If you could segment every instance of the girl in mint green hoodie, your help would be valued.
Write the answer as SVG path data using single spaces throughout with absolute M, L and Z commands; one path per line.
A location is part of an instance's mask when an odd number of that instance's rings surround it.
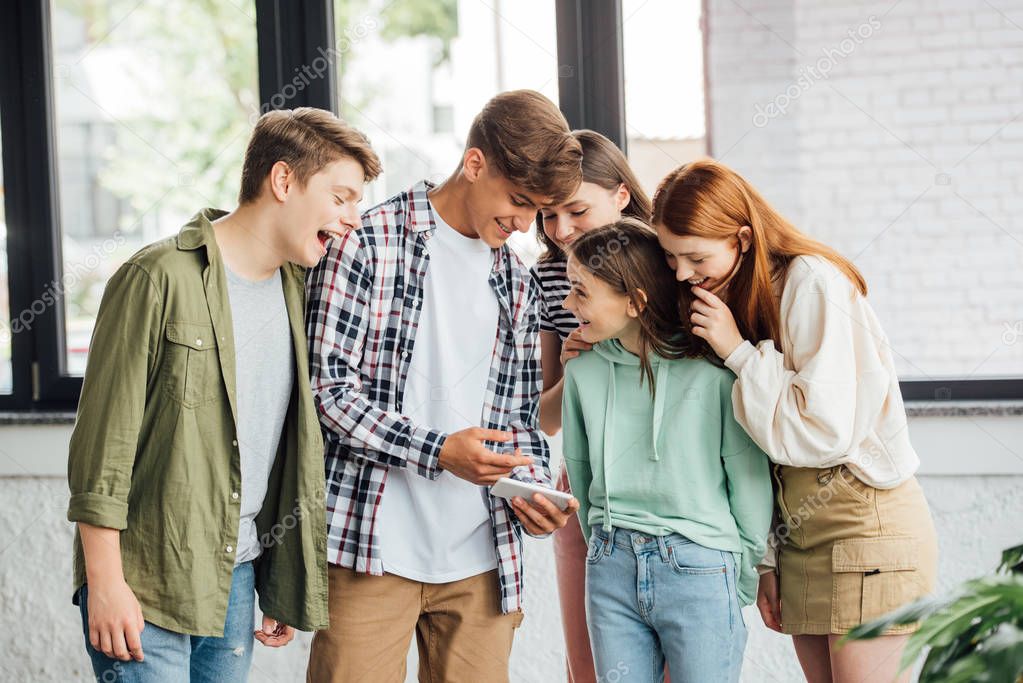
M 566 365 L 563 404 L 564 455 L 571 486 L 580 502 L 579 520 L 590 545 L 587 560 L 587 615 L 598 677 L 626 668 L 636 680 L 661 681 L 666 659 L 674 681 L 737 681 L 747 634 L 739 607 L 753 603 L 758 579 L 756 564 L 764 555 L 773 506 L 768 460 L 733 418 L 731 396 L 734 374 L 707 359 L 702 341 L 686 334 L 678 312 L 679 285 L 663 264 L 663 252 L 651 227 L 633 219 L 625 219 L 582 236 L 570 248 L 568 274 L 572 288 L 563 305 L 580 320 L 582 338 L 595 346 Z

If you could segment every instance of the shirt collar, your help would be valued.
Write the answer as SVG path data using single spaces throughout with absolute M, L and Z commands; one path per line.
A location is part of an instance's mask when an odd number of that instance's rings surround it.
M 410 208 L 410 221 L 411 231 L 415 233 L 424 232 L 433 233 L 437 226 L 434 218 L 433 209 L 428 197 L 428 192 L 434 188 L 435 184 L 428 180 L 421 180 L 412 187 L 408 192 Z
M 428 198 L 428 192 L 435 187 L 435 183 L 428 180 L 421 180 L 408 190 L 409 205 L 408 216 L 408 224 L 412 233 L 428 232 L 427 239 L 437 228 L 433 207 Z M 504 268 L 510 247 L 506 243 L 497 249 L 491 249 L 494 255 L 493 270 L 498 271 Z
M 209 255 L 209 246 L 216 247 L 212 222 L 226 215 L 226 211 L 213 208 L 204 208 L 195 214 L 180 230 L 176 239 L 178 250 L 194 250 L 205 246 Z

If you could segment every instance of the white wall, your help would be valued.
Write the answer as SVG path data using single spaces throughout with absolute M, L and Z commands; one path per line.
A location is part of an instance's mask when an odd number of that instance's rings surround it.
M 840 0 L 710 0 L 707 20 L 711 154 L 745 174 L 796 226 L 841 250 L 861 268 L 872 290 L 871 299 L 891 339 L 901 377 L 1020 375 L 1023 364 L 1023 230 L 1019 217 L 1023 201 L 1023 1 L 1014 0 L 993 3 L 923 0 L 848 2 Z
M 66 521 L 67 488 L 64 472 L 70 426 L 0 426 L 0 499 L 5 513 L 0 516 L 0 613 L 9 635 L 0 641 L 0 681 L 87 681 L 90 675 L 78 611 L 70 604 L 72 525 Z M 1023 441 L 1023 416 L 974 416 L 955 417 L 911 417 L 911 434 L 924 462 L 920 479 L 933 511 L 941 546 L 940 589 L 991 570 L 997 563 L 1001 549 L 1020 542 L 1018 520 L 1023 518 L 1023 459 L 1010 451 Z M 562 680 L 563 649 L 551 543 L 526 539 L 526 618 L 515 640 L 511 666 L 513 682 L 547 683 Z M 746 620 L 751 630 L 743 680 L 758 683 L 800 681 L 796 661 L 786 638 L 765 630 L 753 608 L 746 608 Z M 267 651 L 257 644 L 251 680 L 260 683 L 275 681 L 303 681 L 310 637 L 303 633 L 283 651 Z M 414 658 L 409 680 L 414 680 Z

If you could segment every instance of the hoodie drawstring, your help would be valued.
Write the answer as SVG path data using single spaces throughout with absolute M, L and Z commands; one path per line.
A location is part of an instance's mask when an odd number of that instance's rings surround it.
M 615 400 L 616 396 L 615 367 L 614 362 L 609 362 L 609 382 L 606 406 L 604 429 L 604 450 L 602 460 L 605 493 L 604 500 L 604 514 L 603 524 L 605 532 L 611 535 L 613 530 L 611 518 L 609 486 L 610 482 L 608 460 L 613 453 Z
M 665 387 L 667 379 L 667 363 L 658 363 L 656 382 L 654 389 L 655 393 L 654 397 L 652 434 L 653 448 L 650 459 L 653 461 L 659 461 L 658 443 L 661 429 L 664 406 Z
M 615 453 L 615 446 L 614 442 L 615 432 L 616 385 L 615 374 L 616 361 L 608 355 L 608 388 L 604 426 L 602 468 L 604 480 L 604 502 L 603 525 L 606 532 L 610 535 L 613 530 L 611 515 L 609 462 Z M 653 448 L 649 460 L 659 461 L 658 443 L 663 421 L 664 403 L 668 378 L 668 363 L 658 362 L 654 390 L 654 401 L 652 421 L 652 436 Z

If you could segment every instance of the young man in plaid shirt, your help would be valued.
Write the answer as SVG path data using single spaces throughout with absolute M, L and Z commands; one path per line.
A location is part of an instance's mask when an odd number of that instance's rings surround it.
M 423 181 L 363 214 L 362 228 L 331 242 L 326 257 L 307 277 L 311 380 L 326 444 L 330 628 L 315 635 L 309 662 L 309 681 L 404 681 L 406 655 L 414 631 L 418 639 L 421 680 L 506 681 L 513 634 L 522 619 L 522 532 L 541 537 L 563 526 L 578 507 L 576 500 L 564 513 L 541 496 L 510 502 L 489 495 L 487 486 L 506 476 L 550 486 L 549 450 L 536 422 L 540 391 L 538 286 L 505 241 L 516 231 L 526 232 L 539 207 L 559 203 L 572 194 L 581 180 L 581 151 L 556 105 L 534 91 L 512 91 L 494 97 L 473 121 L 460 168 L 440 186 Z

